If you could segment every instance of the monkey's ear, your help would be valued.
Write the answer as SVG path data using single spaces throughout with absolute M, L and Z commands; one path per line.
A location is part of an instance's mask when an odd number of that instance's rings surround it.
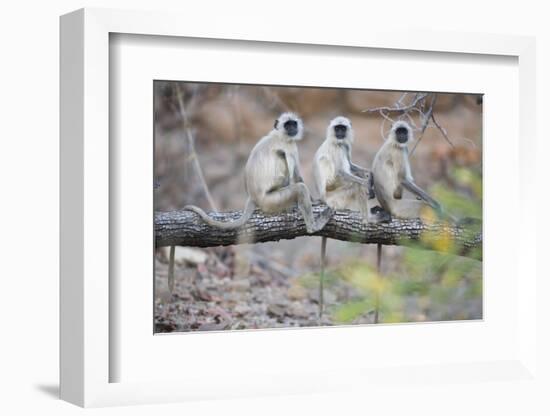
M 278 123 L 278 119 L 276 119 L 274 123 L 274 128 L 277 129 Z

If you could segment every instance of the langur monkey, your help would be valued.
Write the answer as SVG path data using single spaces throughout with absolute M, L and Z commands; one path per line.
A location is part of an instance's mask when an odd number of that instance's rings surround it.
M 299 156 L 296 142 L 302 139 L 303 133 L 303 125 L 301 119 L 292 113 L 283 113 L 275 122 L 274 127 L 269 134 L 261 139 L 252 150 L 245 166 L 245 188 L 249 195 L 243 214 L 238 220 L 229 222 L 222 222 L 212 219 L 201 209 L 195 206 L 187 206 L 183 209 L 197 213 L 207 223 L 212 226 L 223 229 L 233 229 L 243 226 L 252 215 L 256 207 L 265 213 L 276 213 L 284 211 L 297 204 L 303 216 L 308 233 L 314 233 L 322 229 L 330 218 L 332 212 L 328 209 L 321 213 L 318 219 L 314 221 L 310 193 L 303 181 L 299 168 Z
M 250 218 L 257 207 L 264 213 L 278 213 L 286 210 L 297 204 L 303 216 L 307 232 L 311 234 L 320 231 L 332 216 L 332 210 L 328 207 L 314 220 L 310 193 L 302 178 L 299 167 L 299 156 L 296 142 L 303 138 L 303 124 L 301 119 L 293 113 L 285 112 L 275 121 L 273 129 L 256 144 L 250 154 L 245 167 L 245 188 L 249 196 L 246 203 L 243 214 L 238 220 L 227 222 L 217 221 L 211 218 L 201 209 L 195 206 L 187 206 L 183 209 L 196 212 L 208 225 L 222 229 L 235 229 L 244 225 Z
M 440 217 L 444 215 L 441 205 L 424 191 L 416 185 L 412 176 L 409 158 L 408 143 L 413 140 L 412 128 L 406 121 L 398 121 L 393 124 L 388 137 L 375 156 L 372 168 L 375 194 L 382 208 L 392 216 L 399 218 L 419 218 L 423 209 L 430 206 Z M 381 244 L 377 246 L 377 268 L 380 273 L 382 251 Z M 415 195 L 416 199 L 403 197 L 403 188 Z M 374 321 L 378 324 L 378 305 L 375 309 Z M 452 219 L 447 213 L 445 216 Z
M 350 120 L 345 117 L 340 116 L 333 119 L 328 126 L 326 138 L 317 151 L 315 155 L 313 172 L 314 170 L 315 183 L 321 200 L 334 209 L 348 209 L 361 212 L 363 222 L 376 221 L 375 214 L 370 212 L 370 200 L 375 198 L 372 186 L 372 177 L 369 171 L 352 163 L 351 158 L 351 151 L 354 135 Z
M 313 167 L 315 182 L 320 199 L 333 209 L 348 209 L 360 212 L 364 223 L 371 222 L 379 222 L 385 220 L 383 211 L 371 210 L 371 202 L 375 197 L 372 181 L 372 176 L 369 171 L 352 163 L 351 158 L 351 152 L 354 135 L 350 119 L 340 116 L 333 119 L 328 126 L 325 140 L 316 152 Z M 321 250 L 321 267 L 319 293 L 319 318 L 321 321 L 323 310 L 323 286 L 326 251 L 326 237 L 323 236 Z
M 422 209 L 429 205 L 440 217 L 443 213 L 440 204 L 414 183 L 409 160 L 408 142 L 413 139 L 412 129 L 406 121 L 398 121 L 393 124 L 388 137 L 375 156 L 373 164 L 374 190 L 380 204 L 389 214 L 398 218 L 419 218 Z M 418 199 L 403 198 L 403 188 L 415 195 Z

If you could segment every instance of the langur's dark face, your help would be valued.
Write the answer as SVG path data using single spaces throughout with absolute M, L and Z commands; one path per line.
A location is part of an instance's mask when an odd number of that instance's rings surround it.
M 347 134 L 347 126 L 342 124 L 337 124 L 339 125 L 334 126 L 334 133 L 336 138 L 342 140 L 340 139 L 345 139 Z
M 401 144 L 406 144 L 409 139 L 409 132 L 407 128 L 405 127 L 398 127 L 395 131 L 395 133 L 396 141 Z
M 298 133 L 298 124 L 296 120 L 290 120 L 286 121 L 283 126 L 287 135 L 290 137 L 295 137 Z

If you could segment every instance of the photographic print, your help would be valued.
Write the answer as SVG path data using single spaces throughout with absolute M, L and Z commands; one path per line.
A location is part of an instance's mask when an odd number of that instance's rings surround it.
M 471 320 L 483 318 L 482 249 L 482 119 L 483 97 L 479 94 L 206 83 L 154 80 L 154 236 L 154 333 L 241 330 Z

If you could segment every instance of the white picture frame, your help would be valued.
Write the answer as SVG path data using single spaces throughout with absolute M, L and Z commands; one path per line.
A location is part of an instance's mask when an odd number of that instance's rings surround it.
M 290 27 L 282 33 L 275 26 L 250 24 L 237 33 L 228 18 L 205 26 L 200 20 L 186 19 L 176 14 L 98 9 L 83 9 L 61 17 L 61 340 L 61 398 L 81 406 L 99 406 L 177 401 L 219 397 L 244 397 L 273 394 L 290 394 L 368 388 L 370 392 L 381 385 L 419 382 L 428 386 L 436 381 L 474 383 L 481 389 L 485 380 L 537 383 L 536 346 L 536 313 L 535 290 L 537 276 L 535 250 L 530 249 L 536 240 L 536 218 L 528 207 L 534 204 L 533 181 L 536 156 L 532 146 L 525 145 L 534 137 L 535 72 L 535 43 L 533 38 L 489 34 L 407 32 L 390 26 L 365 28 L 360 35 L 351 31 L 326 31 L 322 25 L 311 24 L 306 31 Z M 110 251 L 110 227 L 115 227 L 110 204 L 111 174 L 118 169 L 110 152 L 110 46 L 110 34 L 157 36 L 178 38 L 277 43 L 283 49 L 288 45 L 330 46 L 334 52 L 339 49 L 431 52 L 440 56 L 462 54 L 474 62 L 477 56 L 503 56 L 517 59 L 519 94 L 516 114 L 519 133 L 513 133 L 516 140 L 517 180 L 503 179 L 498 170 L 507 168 L 495 164 L 492 182 L 518 197 L 510 209 L 518 217 L 517 254 L 506 267 L 511 280 L 518 284 L 513 319 L 517 320 L 510 338 L 512 345 L 503 346 L 492 361 L 483 356 L 454 363 L 442 354 L 439 364 L 419 359 L 391 366 L 385 361 L 379 368 L 331 364 L 313 371 L 311 366 L 297 367 L 295 373 L 283 365 L 278 373 L 269 368 L 252 379 L 230 377 L 222 371 L 217 380 L 212 382 L 212 368 L 205 372 L 211 378 L 195 373 L 186 379 L 172 380 L 152 376 L 142 380 L 128 380 L 112 371 L 124 357 L 120 356 L 122 350 L 111 346 L 118 333 L 112 319 L 118 309 L 113 296 L 120 288 L 109 279 L 118 266 Z M 318 342 L 340 336 L 347 344 L 356 339 L 341 329 L 324 328 L 320 330 L 264 331 L 260 342 L 251 332 L 235 334 L 201 334 L 203 340 L 212 343 L 279 342 L 283 337 L 297 343 Z M 430 336 L 426 326 L 400 326 L 408 337 Z M 467 337 L 475 336 L 463 327 L 453 327 L 452 331 L 465 331 Z M 494 218 L 494 227 L 506 217 Z M 252 363 L 241 363 L 240 367 L 253 367 Z M 161 343 L 169 343 L 170 337 L 164 336 Z M 136 316 L 139 325 L 143 324 L 143 317 Z M 150 313 L 153 308 L 145 305 L 144 311 Z M 473 329 L 483 335 L 484 327 Z M 132 344 L 139 353 L 141 345 Z M 485 250 L 485 256 L 491 256 L 491 250 Z M 371 328 L 376 330 L 389 332 L 385 328 Z M 516 279 L 520 269 L 523 278 Z M 390 338 L 398 343 L 404 339 Z

